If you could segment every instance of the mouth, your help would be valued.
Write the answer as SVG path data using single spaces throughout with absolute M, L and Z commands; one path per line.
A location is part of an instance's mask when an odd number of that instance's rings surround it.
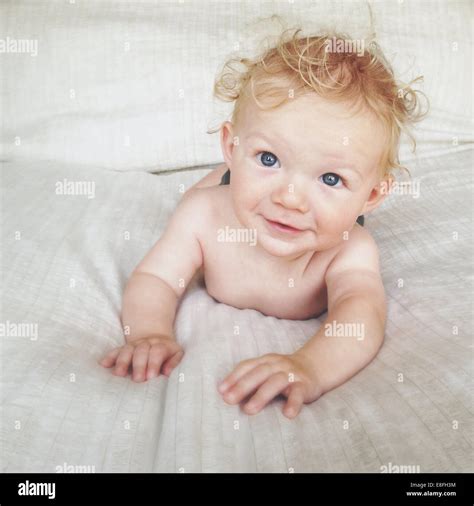
M 271 220 L 268 219 L 264 217 L 264 219 L 269 227 L 273 230 L 277 230 L 277 231 L 292 235 L 295 235 L 303 232 L 304 230 L 300 229 L 278 222 Z

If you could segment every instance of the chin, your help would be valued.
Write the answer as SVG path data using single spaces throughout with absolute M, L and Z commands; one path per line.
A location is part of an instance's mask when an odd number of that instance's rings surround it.
M 263 234 L 259 234 L 257 230 L 257 243 L 268 253 L 276 257 L 283 257 L 292 256 L 304 253 L 301 248 L 297 247 L 289 242 L 282 239 L 273 238 Z

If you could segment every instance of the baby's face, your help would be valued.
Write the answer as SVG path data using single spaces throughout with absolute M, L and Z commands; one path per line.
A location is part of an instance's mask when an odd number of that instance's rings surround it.
M 322 251 L 338 245 L 344 238 L 344 233 L 352 229 L 358 216 L 375 208 L 381 201 L 379 162 L 385 140 L 382 124 L 366 110 L 354 115 L 347 104 L 330 102 L 314 95 L 294 99 L 275 109 L 263 111 L 250 102 L 245 104 L 237 125 L 226 122 L 223 127 L 221 137 L 225 161 L 231 172 L 230 190 L 235 214 L 245 227 L 257 230 L 258 243 L 273 256 L 296 258 L 309 251 Z M 301 230 L 297 231 L 281 231 L 267 220 L 285 223 Z

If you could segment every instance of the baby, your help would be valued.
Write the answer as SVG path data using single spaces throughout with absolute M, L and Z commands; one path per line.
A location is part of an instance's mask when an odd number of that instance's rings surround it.
M 415 118 L 416 94 L 408 85 L 399 85 L 376 43 L 354 52 L 340 35 L 302 37 L 297 29 L 288 39 L 285 31 L 276 45 L 256 59 L 234 59 L 227 62 L 215 85 L 216 96 L 235 102 L 232 117 L 219 128 L 224 163 L 185 193 L 162 236 L 133 272 L 124 291 L 122 319 L 127 344 L 111 351 L 100 363 L 105 367 L 114 367 L 115 375 L 126 376 L 131 366 L 134 382 L 170 374 L 185 354 L 176 340 L 173 327 L 178 302 L 196 273 L 202 271 L 208 293 L 216 300 L 241 309 L 250 308 L 283 319 L 309 319 L 328 311 L 324 325 L 301 348 L 289 355 L 272 353 L 241 362 L 217 387 L 227 404 L 244 402 L 243 411 L 254 415 L 280 394 L 287 398 L 282 414 L 293 419 L 303 406 L 351 378 L 374 358 L 383 343 L 386 318 L 386 305 L 376 243 L 359 218 L 377 208 L 390 190 L 393 169 L 402 168 L 397 161 L 400 132 Z M 230 176 L 230 184 L 218 184 Z

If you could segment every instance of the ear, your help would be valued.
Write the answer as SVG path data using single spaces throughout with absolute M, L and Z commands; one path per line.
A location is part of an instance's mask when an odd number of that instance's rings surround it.
M 232 171 L 232 154 L 234 146 L 234 136 L 233 123 L 227 121 L 222 124 L 220 132 L 220 142 L 224 160 L 227 167 Z
M 390 192 L 394 180 L 392 176 L 388 175 L 381 180 L 372 188 L 368 198 L 362 210 L 361 214 L 368 213 L 370 212 L 379 206 Z

